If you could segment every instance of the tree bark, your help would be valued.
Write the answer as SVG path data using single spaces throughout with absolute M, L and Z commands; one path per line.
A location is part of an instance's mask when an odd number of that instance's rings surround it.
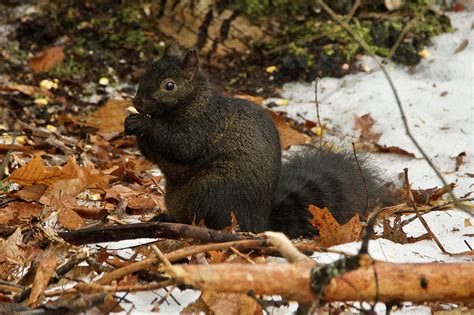
M 266 42 L 271 39 L 268 23 L 259 22 L 257 26 L 243 16 L 238 12 L 231 9 L 229 5 L 221 4 L 217 1 L 211 0 L 186 0 L 182 1 L 170 0 L 162 0 L 158 9 L 159 11 L 157 24 L 160 31 L 166 35 L 172 38 L 185 48 L 195 47 L 199 49 L 202 55 L 222 57 L 232 53 L 243 53 L 251 47 L 255 42 L 260 41 Z
M 474 301 L 474 264 L 457 264 L 441 263 L 419 264 L 397 264 L 381 262 L 377 262 L 371 266 L 363 267 L 335 278 L 325 288 L 323 301 L 378 301 L 382 302 L 399 301 L 426 302 L 430 301 L 449 302 Z M 287 300 L 307 303 L 315 300 L 317 296 L 310 290 L 310 270 L 315 265 L 314 261 L 294 264 L 276 265 L 220 264 L 210 265 L 187 265 L 173 266 L 172 272 L 178 283 L 192 286 L 200 290 L 211 290 L 219 292 L 246 293 L 251 290 L 258 294 L 271 295 L 280 295 Z M 374 270 L 377 274 L 378 287 L 375 280 Z

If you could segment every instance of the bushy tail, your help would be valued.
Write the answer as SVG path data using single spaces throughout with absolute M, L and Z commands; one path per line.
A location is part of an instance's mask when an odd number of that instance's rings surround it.
M 336 153 L 328 149 L 308 145 L 301 146 L 301 150 L 291 154 L 287 161 L 283 161 L 280 179 L 274 198 L 272 212 L 270 218 L 270 229 L 281 231 L 292 237 L 307 236 L 317 233 L 315 229 L 309 222 L 311 214 L 307 209 L 310 204 L 315 205 L 321 208 L 327 207 L 340 224 L 347 222 L 357 213 L 364 215 L 367 202 L 367 194 L 360 170 L 352 153 L 346 152 Z M 364 157 L 358 157 L 362 172 L 368 187 L 369 209 L 377 205 L 387 203 L 390 199 L 388 190 L 377 175 L 374 169 L 370 167 Z

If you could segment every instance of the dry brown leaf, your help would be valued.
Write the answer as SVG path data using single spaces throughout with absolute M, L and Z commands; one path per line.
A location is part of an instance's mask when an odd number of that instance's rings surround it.
M 355 124 L 356 128 L 360 130 L 360 136 L 361 140 L 367 141 L 373 143 L 377 143 L 380 138 L 382 134 L 383 133 L 372 133 L 371 129 L 375 123 L 375 121 L 371 116 L 370 114 L 366 114 L 364 115 L 359 117 L 355 116 Z
M 400 148 L 396 146 L 388 146 L 375 144 L 375 152 L 386 153 L 390 153 L 402 155 L 413 158 L 417 157 L 412 153 Z
M 382 238 L 387 239 L 400 244 L 407 244 L 408 242 L 408 237 L 406 233 L 403 229 L 403 224 L 402 226 L 400 216 L 397 216 L 392 227 L 389 220 L 384 220 L 383 223 L 383 229 Z
M 98 129 L 100 134 L 105 134 L 118 133 L 123 132 L 124 121 L 128 114 L 126 109 L 131 106 L 133 106 L 131 101 L 127 100 L 123 100 L 109 99 L 106 103 L 85 119 L 87 125 Z
M 15 230 L 15 232 L 9 236 L 7 240 L 0 239 L 0 261 L 3 261 L 7 259 L 11 260 L 15 260 L 19 263 L 23 262 L 24 258 L 22 254 L 24 252 L 21 248 L 23 237 L 22 232 L 20 227 Z
M 110 188 L 105 188 L 106 194 L 105 199 L 112 199 L 116 200 L 125 199 L 128 201 L 128 208 L 130 208 L 134 214 L 139 214 L 151 209 L 158 208 L 165 208 L 163 196 L 162 195 L 158 195 L 141 187 L 141 186 L 134 184 L 126 187 L 122 185 L 116 185 Z
M 361 151 L 377 153 L 389 153 L 398 154 L 406 156 L 413 158 L 415 158 L 415 155 L 400 148 L 399 147 L 391 146 L 380 145 L 376 143 L 372 143 L 364 141 L 356 141 L 355 143 L 355 147 L 357 151 Z
M 240 229 L 237 219 L 234 213 L 232 211 L 231 213 L 231 224 L 223 229 L 223 231 L 228 232 L 226 233 L 231 233 L 239 231 Z
M 38 268 L 36 272 L 35 277 L 30 295 L 28 301 L 28 306 L 34 308 L 38 306 L 52 276 L 54 275 L 57 263 L 57 258 L 53 255 L 40 260 Z
M 40 156 L 36 156 L 29 162 L 27 164 L 16 170 L 8 177 L 8 179 L 22 185 L 30 186 L 34 184 L 44 184 L 49 185 L 61 179 L 70 178 L 77 176 L 75 172 L 75 159 L 72 155 L 66 165 L 62 167 L 58 166 L 46 166 Z
M 468 46 L 469 42 L 469 40 L 468 39 L 464 39 L 459 46 L 455 49 L 454 54 L 460 53 L 461 52 Z
M 29 186 L 25 186 L 20 190 L 12 195 L 15 197 L 27 201 L 38 201 L 44 193 L 47 190 L 48 186 L 44 184 L 34 184 L 36 185 Z
M 29 221 L 32 217 L 37 216 L 41 213 L 42 207 L 36 204 L 24 202 L 12 202 L 5 207 L 0 209 L 0 224 L 16 224 L 22 221 Z
M 213 250 L 208 252 L 211 257 L 211 262 L 212 264 L 221 263 L 225 261 L 225 260 L 230 256 L 222 251 L 217 251 Z
M 341 225 L 338 223 L 327 208 L 321 209 L 311 204 L 308 209 L 312 213 L 313 217 L 310 223 L 319 230 L 319 235 L 316 239 L 319 245 L 328 247 L 360 240 L 362 228 L 358 215 L 356 215 L 345 224 Z
M 0 90 L 3 91 L 10 92 L 17 91 L 26 95 L 31 96 L 38 95 L 49 98 L 53 98 L 54 94 L 49 91 L 45 89 L 34 86 L 22 84 L 17 84 L 13 83 L 3 87 L 0 87 Z
M 28 60 L 28 65 L 32 68 L 35 73 L 44 72 L 48 71 L 64 59 L 64 52 L 62 47 L 57 46 L 53 46 L 48 48 L 37 54 L 32 58 Z
M 458 154 L 455 159 L 456 161 L 455 171 L 458 171 L 460 167 L 460 166 L 464 164 L 464 158 L 466 157 L 466 153 L 464 152 L 462 152 Z
M 278 130 L 280 137 L 281 148 L 284 150 L 288 149 L 292 145 L 303 144 L 308 143 L 309 139 L 306 135 L 290 127 L 283 117 L 274 112 L 268 109 L 267 112 L 273 120 Z
M 182 313 L 199 313 L 203 312 L 206 314 L 223 314 L 230 315 L 234 314 L 238 315 L 243 314 L 262 314 L 262 309 L 254 299 L 245 294 L 223 293 L 219 293 L 207 290 L 202 292 L 200 297 L 194 302 L 190 304 L 183 309 Z
M 414 190 L 412 189 L 411 191 L 415 200 L 417 204 L 426 204 L 428 205 L 435 201 L 441 199 L 442 195 L 449 192 L 449 190 L 453 190 L 456 185 L 455 183 L 451 183 L 447 186 L 450 188 L 442 187 L 440 188 L 436 187 L 425 189 Z
M 83 219 L 73 210 L 69 208 L 64 208 L 58 212 L 58 223 L 64 228 L 70 230 L 76 230 L 86 225 Z
M 0 152 L 5 153 L 9 151 L 15 152 L 16 151 L 23 152 L 27 154 L 32 154 L 33 151 L 31 147 L 25 145 L 13 144 L 0 144 Z
M 468 227 L 473 226 L 472 221 L 471 223 L 470 218 L 465 218 L 464 221 L 464 227 Z
M 113 176 L 103 174 L 99 171 L 90 167 L 81 168 L 76 164 L 75 159 L 71 159 L 63 168 L 67 173 L 77 175 L 73 178 L 71 178 L 58 180 L 51 184 L 40 199 L 39 202 L 49 206 L 56 210 L 59 210 L 65 208 L 76 208 L 77 206 L 76 196 L 88 188 L 96 188 L 105 189 Z

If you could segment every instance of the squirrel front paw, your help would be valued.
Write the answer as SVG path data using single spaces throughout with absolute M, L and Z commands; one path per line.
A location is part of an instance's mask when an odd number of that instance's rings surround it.
M 143 132 L 142 133 L 143 120 L 144 116 L 140 114 L 132 114 L 128 116 L 127 115 L 124 125 L 125 134 L 128 135 L 134 135 L 138 136 L 142 134 Z

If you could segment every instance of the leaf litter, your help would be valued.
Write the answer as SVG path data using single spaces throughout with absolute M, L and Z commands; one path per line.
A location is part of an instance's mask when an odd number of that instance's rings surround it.
M 55 249 L 65 244 L 56 233 L 65 230 L 79 230 L 83 227 L 106 224 L 143 221 L 164 209 L 161 178 L 150 173 L 152 165 L 137 156 L 134 140 L 121 135 L 130 100 L 119 100 L 111 98 L 87 115 L 80 114 L 65 116 L 55 131 L 35 126 L 28 128 L 20 124 L 19 131 L 25 135 L 30 151 L 12 147 L 11 158 L 7 171 L 10 175 L 5 183 L 12 184 L 4 196 L 16 199 L 1 206 L 0 219 L 2 226 L 12 228 L 12 232 L 0 240 L 0 271 L 3 280 L 20 283 L 26 279 L 25 271 L 33 270 L 30 262 L 44 254 L 29 283 L 33 285 L 26 304 L 33 307 L 45 302 L 45 297 L 57 287 L 52 278 L 58 267 L 78 256 L 78 249 L 66 244 L 61 255 L 50 255 L 44 248 L 45 244 Z M 311 223 L 319 229 L 319 236 L 312 240 L 317 246 L 331 246 L 359 241 L 362 228 L 359 218 L 355 217 L 342 226 L 336 222 L 328 210 L 310 207 L 313 218 Z M 153 255 L 146 244 L 128 255 L 114 249 L 90 247 L 90 260 L 84 274 L 78 272 L 79 266 L 73 265 L 71 273 L 75 271 L 80 275 L 76 280 L 90 280 L 107 269 L 99 263 L 108 262 L 108 267 L 118 268 Z M 204 291 L 196 303 L 187 307 L 199 311 L 210 311 L 257 312 L 259 306 L 247 296 Z M 67 284 L 76 290 L 55 301 L 71 307 L 75 294 L 82 293 L 82 304 L 98 303 L 102 305 L 102 311 L 120 311 L 119 301 L 107 292 L 103 286 L 88 283 L 77 285 L 65 277 L 61 285 Z M 279 130 L 283 149 L 319 138 L 308 132 L 317 125 L 307 118 L 302 124 L 286 115 L 271 112 Z M 361 135 L 359 140 L 372 146 L 376 152 L 396 153 L 415 157 L 412 153 L 397 146 L 388 146 L 378 143 L 387 132 L 374 132 L 370 130 L 377 122 L 369 113 L 355 118 Z M 225 250 L 215 250 L 183 258 L 184 262 L 203 263 L 263 261 L 265 257 L 256 249 L 247 253 Z M 399 216 L 384 222 L 384 230 L 380 232 L 381 237 L 401 244 L 410 243 L 410 237 L 401 224 L 403 220 Z M 62 60 L 60 49 L 54 46 L 30 60 L 30 66 L 37 72 L 46 71 Z M 56 99 L 57 92 L 26 84 L 11 84 L 0 88 L 7 93 L 20 93 L 30 97 L 44 97 L 50 100 Z M 415 200 L 425 205 L 428 210 L 438 205 L 446 191 L 438 187 L 415 191 Z M 157 242 L 166 254 L 193 245 L 181 240 L 166 240 Z M 117 285 L 132 287 L 146 282 L 150 275 L 138 274 L 119 279 Z M 97 208 L 102 212 L 101 218 L 90 218 L 83 210 Z M 404 210 L 403 218 L 409 217 L 410 204 L 399 205 L 396 211 Z M 238 225 L 234 216 L 233 224 L 227 229 L 228 233 L 237 233 Z M 122 200 L 126 200 L 125 212 L 115 212 Z M 456 160 L 456 168 L 462 167 L 465 162 L 461 157 Z M 458 224 L 468 227 L 473 225 L 465 219 Z M 11 299 L 12 295 L 2 293 L 2 298 Z M 240 97 L 260 102 L 260 98 Z M 460 53 L 469 48 L 468 44 L 456 53 Z M 291 98 L 286 98 L 288 104 L 284 107 L 291 106 Z M 156 304 L 155 309 L 160 309 L 160 305 Z

